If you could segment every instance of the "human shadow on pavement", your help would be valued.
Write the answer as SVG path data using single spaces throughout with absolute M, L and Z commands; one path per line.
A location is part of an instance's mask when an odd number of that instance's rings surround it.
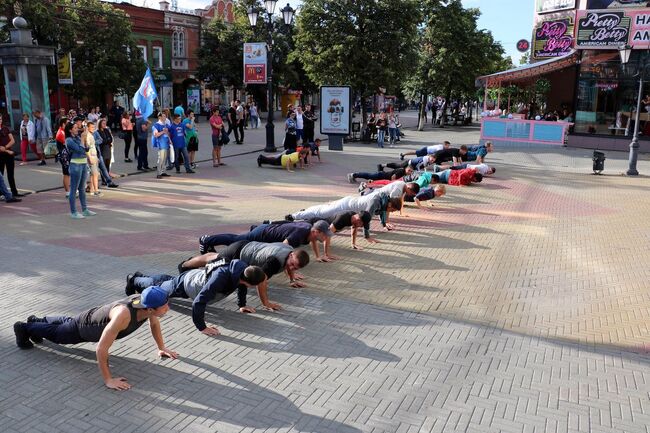
M 487 250 L 491 248 L 483 246 L 467 241 L 438 235 L 424 234 L 419 235 L 412 232 L 398 231 L 392 231 L 394 232 L 389 232 L 381 237 L 400 245 L 420 245 L 424 247 L 450 249 L 480 249 Z
M 207 363 L 188 357 L 181 356 L 178 360 L 163 360 L 151 362 L 138 359 L 113 356 L 111 360 L 112 371 L 116 377 L 126 376 L 133 388 L 119 394 L 121 401 L 130 399 L 133 403 L 124 415 L 141 411 L 136 405 L 149 404 L 180 414 L 193 416 L 253 429 L 276 429 L 294 426 L 301 431 L 317 433 L 343 432 L 350 433 L 360 433 L 360 429 L 332 420 L 302 412 L 293 402 L 283 395 Z M 90 361 L 96 361 L 95 352 L 89 349 L 60 346 L 47 343 L 54 351 Z M 100 401 L 102 394 L 113 392 L 107 389 L 96 390 L 80 389 L 78 393 L 95 394 L 96 401 Z M 64 363 L 65 357 L 52 355 L 52 362 L 48 363 L 49 369 L 58 369 L 57 364 Z M 192 374 L 182 371 L 184 365 L 191 366 Z M 120 403 L 121 411 L 125 411 L 125 405 Z M 149 425 L 151 421 L 142 421 Z M 133 422 L 134 417 L 127 417 Z M 77 386 L 73 382 L 70 386 Z
M 331 320 L 323 326 L 312 317 L 299 316 L 278 312 L 277 316 L 286 321 L 292 322 L 293 325 L 265 319 L 260 312 L 253 314 L 244 314 L 228 309 L 215 310 L 214 306 L 206 311 L 206 322 L 230 328 L 236 327 L 237 331 L 252 333 L 273 340 L 271 343 L 247 341 L 222 334 L 215 338 L 256 350 L 292 353 L 301 355 L 328 358 L 346 358 L 361 357 L 383 362 L 398 362 L 402 359 L 391 353 L 371 347 L 332 326 Z M 169 304 L 172 311 L 191 316 L 192 312 L 190 303 L 181 301 Z

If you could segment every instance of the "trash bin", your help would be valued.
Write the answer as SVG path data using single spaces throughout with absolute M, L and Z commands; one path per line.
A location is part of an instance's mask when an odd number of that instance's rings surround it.
M 599 151 L 594 150 L 593 155 L 593 168 L 594 174 L 601 174 L 604 169 L 604 163 L 606 158 L 604 153 Z

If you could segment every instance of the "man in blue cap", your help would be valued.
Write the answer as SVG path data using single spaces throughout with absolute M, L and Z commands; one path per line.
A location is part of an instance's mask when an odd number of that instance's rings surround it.
M 110 347 L 116 339 L 121 339 L 134 332 L 148 320 L 151 332 L 159 350 L 157 354 L 161 357 L 177 358 L 177 353 L 166 348 L 163 340 L 159 318 L 165 315 L 169 309 L 167 292 L 157 286 L 151 286 L 139 294 L 102 306 L 92 308 L 76 316 L 48 316 L 41 318 L 32 315 L 27 318 L 27 322 L 16 322 L 13 327 L 18 347 L 22 349 L 31 349 L 34 343 L 40 343 L 46 339 L 58 344 L 76 344 L 84 342 L 97 342 L 96 353 L 99 369 L 107 388 L 119 390 L 129 390 L 131 386 L 124 377 L 112 377 L 108 361 Z

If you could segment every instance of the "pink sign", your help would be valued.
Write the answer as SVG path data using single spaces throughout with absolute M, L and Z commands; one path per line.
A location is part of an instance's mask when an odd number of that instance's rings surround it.
M 569 17 L 565 18 L 540 22 L 535 30 L 533 55 L 535 59 L 539 59 L 546 58 L 563 56 L 569 52 L 573 46 L 574 40 L 573 36 L 574 26 L 573 19 Z
M 637 47 L 644 47 L 646 48 L 650 47 L 650 9 L 645 9 L 643 10 L 637 10 L 630 13 L 632 20 L 630 28 L 629 45 Z

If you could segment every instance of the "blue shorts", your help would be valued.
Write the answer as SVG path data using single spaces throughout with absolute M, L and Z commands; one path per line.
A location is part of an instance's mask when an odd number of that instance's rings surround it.
M 212 140 L 212 143 L 213 147 L 222 147 L 223 145 L 220 139 L 220 135 L 213 135 L 211 136 Z

